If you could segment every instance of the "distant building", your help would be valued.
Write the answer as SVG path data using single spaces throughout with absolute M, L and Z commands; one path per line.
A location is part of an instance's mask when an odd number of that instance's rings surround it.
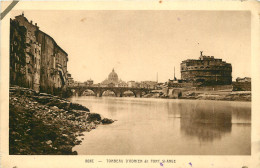
M 83 83 L 88 86 L 92 86 L 94 83 L 95 82 L 91 79 L 88 80 Z
M 101 82 L 100 86 L 105 87 L 128 87 L 128 84 L 120 79 L 119 79 L 117 74 L 114 69 L 113 69 L 111 73 L 109 74 L 107 79 L 102 82 Z
M 128 81 L 127 83 L 128 87 L 135 88 L 136 86 L 136 82 L 134 81 Z
M 71 75 L 71 74 L 68 73 L 67 75 L 68 79 L 68 86 L 70 86 L 74 85 L 74 80 Z
M 83 86 L 81 87 L 85 86 L 85 83 L 83 82 L 75 81 L 73 85 L 74 86 Z
M 233 89 L 233 91 L 251 91 L 251 79 L 250 77 L 246 77 L 242 78 L 238 77 L 237 79 L 236 77 L 236 82 L 234 82 L 232 83 Z
M 203 55 L 201 50 L 201 54 L 198 60 L 190 59 L 181 62 L 181 80 L 189 83 L 193 83 L 201 85 L 228 85 L 232 84 L 232 67 L 230 63 L 227 63 L 221 59 L 216 59 L 212 56 L 207 56 Z
M 68 83 L 67 69 L 68 55 L 63 49 L 59 47 L 53 38 L 40 30 L 36 22 L 34 25 L 32 21 L 29 22 L 26 17 L 22 14 L 10 20 L 10 84 L 26 87 L 33 89 L 37 91 L 45 92 L 54 94 L 58 94 L 67 87 Z
M 78 86 L 80 82 L 76 81 L 74 81 L 73 86 Z
M 146 88 L 153 89 L 157 89 L 157 84 L 159 84 L 155 81 L 141 81 L 140 86 L 140 88 Z
M 236 82 L 251 82 L 251 78 L 250 77 L 246 77 L 242 78 L 238 77 L 236 80 Z
M 117 83 L 116 86 L 117 87 L 128 87 L 128 84 L 125 82 L 121 80 L 118 81 L 121 81 Z
M 170 87 L 176 84 L 177 82 L 178 84 L 178 80 L 172 79 L 174 80 L 169 79 L 167 83 L 167 87 L 168 86 Z

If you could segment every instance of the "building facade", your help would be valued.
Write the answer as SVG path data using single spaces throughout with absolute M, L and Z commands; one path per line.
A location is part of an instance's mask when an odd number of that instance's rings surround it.
M 194 83 L 200 85 L 228 85 L 232 84 L 232 67 L 230 63 L 227 63 L 221 59 L 216 59 L 212 56 L 207 56 L 203 55 L 203 53 L 201 50 L 201 54 L 198 60 L 190 59 L 181 62 L 181 80 L 182 80 L 188 83 Z
M 36 22 L 34 25 L 32 21 L 29 22 L 26 17 L 22 14 L 10 20 L 10 84 L 17 85 L 30 88 L 38 91 L 45 92 L 53 94 L 58 94 L 66 89 L 68 83 L 67 70 L 68 54 L 61 48 L 57 44 L 53 38 L 40 30 Z

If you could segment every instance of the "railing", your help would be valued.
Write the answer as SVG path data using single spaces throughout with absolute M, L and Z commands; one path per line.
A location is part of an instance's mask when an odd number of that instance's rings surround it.
M 145 89 L 150 90 L 154 90 L 157 88 L 145 87 L 134 87 L 136 88 L 132 87 L 116 87 L 102 86 L 94 86 L 82 85 L 78 84 L 74 84 L 72 85 L 68 85 L 69 88 L 102 88 L 117 89 Z

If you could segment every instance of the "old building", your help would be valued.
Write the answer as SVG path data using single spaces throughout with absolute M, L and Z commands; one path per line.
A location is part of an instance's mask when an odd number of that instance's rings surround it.
M 92 86 L 94 83 L 95 82 L 91 79 L 88 80 L 83 83 L 87 86 Z
M 117 74 L 114 69 L 113 69 L 111 73 L 109 74 L 107 79 L 106 79 L 102 82 L 101 82 L 100 86 L 105 87 L 128 87 L 128 84 L 120 79 L 119 79 Z
M 193 83 L 199 85 L 228 85 L 232 84 L 232 67 L 230 63 L 227 63 L 221 59 L 217 59 L 212 56 L 207 56 L 203 55 L 203 53 L 201 50 L 201 54 L 198 60 L 193 59 L 189 59 L 181 62 L 181 80 L 182 80 L 188 83 Z
M 137 87 L 137 82 L 133 81 L 129 81 L 127 82 L 128 86 L 129 87 L 133 88 Z
M 68 54 L 61 48 L 57 44 L 53 38 L 44 32 L 40 31 L 36 22 L 34 25 L 32 21 L 29 22 L 23 13 L 22 15 L 17 16 L 12 20 L 11 18 L 10 25 L 10 84 L 18 85 L 34 89 L 34 90 L 44 92 L 55 94 L 59 94 L 66 89 L 68 83 L 67 70 Z
M 27 19 L 22 15 L 15 17 L 15 20 L 10 20 L 10 83 L 19 85 L 25 87 L 31 88 L 37 91 L 41 90 L 40 89 L 40 83 L 41 51 L 41 44 L 38 43 L 36 39 L 35 33 L 39 28 L 36 23 L 35 25 L 31 22 L 29 23 Z
M 68 55 L 63 49 L 58 46 L 54 39 L 45 33 L 41 31 L 37 31 L 37 37 L 39 42 L 42 46 L 41 65 L 41 81 L 40 79 L 41 90 L 47 90 L 47 92 L 55 93 L 56 92 L 58 93 L 65 89 L 67 84 L 67 69 Z
M 236 82 L 232 82 L 233 90 L 234 91 L 251 91 L 251 79 L 250 77 L 246 77 L 242 78 L 238 77 L 237 79 L 236 77 Z
M 157 86 L 158 82 L 156 81 L 141 81 L 139 87 L 142 88 L 157 89 Z
M 237 79 L 236 77 L 236 82 L 251 82 L 251 78 L 250 77 L 246 77 L 242 78 L 238 77 Z
M 74 84 L 74 80 L 71 74 L 69 73 L 67 74 L 68 80 L 68 86 L 73 86 Z

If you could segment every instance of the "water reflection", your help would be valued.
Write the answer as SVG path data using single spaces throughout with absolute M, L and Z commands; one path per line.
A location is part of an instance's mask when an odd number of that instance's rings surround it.
M 232 123 L 241 123 L 246 124 L 251 122 L 251 109 L 247 107 L 234 106 L 234 103 L 232 104 L 228 102 L 207 102 L 203 101 L 201 102 L 196 102 L 178 106 L 179 109 L 177 110 L 178 114 L 180 111 L 180 117 L 181 131 L 185 136 L 194 137 L 198 138 L 201 141 L 213 141 L 222 137 L 227 134 L 230 134 L 232 130 Z
M 251 144 L 251 102 L 236 102 L 214 101 L 192 100 L 147 99 L 143 98 L 112 98 L 103 97 L 99 98 L 93 97 L 91 98 L 81 97 L 71 100 L 73 101 L 82 104 L 90 108 L 91 111 L 99 113 L 108 118 L 116 119 L 117 121 L 111 125 L 99 126 L 97 129 L 85 134 L 84 140 L 80 146 L 75 147 L 79 154 L 109 154 L 146 155 L 153 154 L 157 155 L 190 154 L 231 154 L 250 154 Z
M 247 106 L 242 103 L 243 104 L 240 104 L 232 108 L 232 123 L 235 124 L 233 123 L 242 124 L 251 124 L 251 108 L 250 110 L 248 106 Z
M 232 124 L 230 123 L 203 123 L 186 120 L 182 119 L 181 122 L 181 131 L 187 135 L 190 136 L 196 137 L 201 141 L 212 141 L 217 139 L 221 139 L 221 138 L 224 134 L 229 133 L 231 132 Z

